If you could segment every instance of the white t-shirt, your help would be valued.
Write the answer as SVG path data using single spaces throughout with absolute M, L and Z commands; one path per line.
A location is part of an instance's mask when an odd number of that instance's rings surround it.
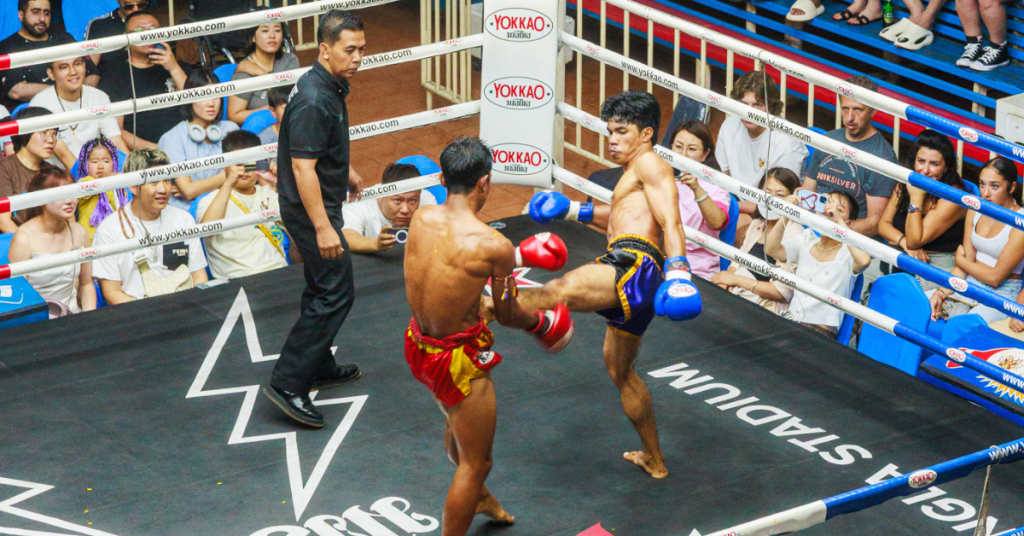
M 382 213 L 376 200 L 368 200 L 354 203 L 345 203 L 342 208 L 344 224 L 342 229 L 350 229 L 354 230 L 364 237 L 378 237 L 384 227 L 393 225 Z M 430 192 L 423 190 L 421 194 L 419 206 L 436 205 L 436 200 Z
M 755 188 L 767 170 L 776 167 L 784 167 L 791 170 L 799 176 L 809 153 L 805 145 L 794 139 L 777 132 L 771 132 L 769 148 L 769 130 L 765 129 L 756 139 L 751 139 L 748 131 L 738 116 L 729 115 L 720 127 L 716 144 L 715 157 L 723 171 L 733 178 Z
M 129 206 L 122 212 L 117 212 L 104 219 L 97 228 L 93 241 L 94 245 L 103 245 L 126 240 L 125 233 L 131 238 L 143 238 L 148 231 L 150 236 L 166 233 L 182 228 L 194 226 L 195 222 L 191 215 L 182 210 L 167 206 L 156 221 L 142 222 L 133 215 Z M 207 264 L 199 238 L 191 239 L 140 249 L 145 253 L 150 269 L 161 278 L 167 278 L 179 265 L 187 263 L 189 272 L 195 272 L 206 268 Z M 145 288 L 132 251 L 100 258 L 93 260 L 93 274 L 95 278 L 121 282 L 122 291 L 135 299 L 145 298 Z
M 287 262 L 276 247 L 258 227 L 240 228 L 204 238 L 211 272 L 215 278 L 233 279 L 287 266 Z M 231 194 L 252 213 L 280 208 L 277 192 L 268 186 L 256 185 L 256 194 L 244 195 L 235 191 Z M 201 221 L 218 193 L 214 191 L 200 198 L 197 209 L 197 217 Z M 225 212 L 225 219 L 242 216 L 246 213 L 234 202 L 229 199 Z M 266 222 L 265 226 L 269 230 L 274 224 Z
M 36 106 L 45 108 L 55 114 L 110 105 L 111 101 L 106 93 L 93 87 L 82 85 L 82 98 L 74 102 L 65 101 L 57 96 L 55 86 L 48 87 L 31 99 L 30 106 Z M 90 121 L 83 121 L 74 125 L 62 127 L 60 131 L 60 139 L 63 140 L 77 160 L 82 147 L 88 142 L 98 137 L 100 133 L 109 138 L 122 135 L 115 117 L 107 117 L 102 119 Z M 73 131 L 71 126 L 76 127 Z
M 802 233 L 783 241 L 782 245 L 785 249 L 787 263 L 796 264 L 796 275 L 840 297 L 848 298 L 852 289 L 854 260 L 847 245 L 841 245 L 834 260 L 827 262 L 820 262 L 812 256 L 811 250 L 820 239 L 811 229 L 805 229 Z M 796 321 L 804 323 L 837 327 L 841 324 L 844 312 L 796 289 L 788 309 Z

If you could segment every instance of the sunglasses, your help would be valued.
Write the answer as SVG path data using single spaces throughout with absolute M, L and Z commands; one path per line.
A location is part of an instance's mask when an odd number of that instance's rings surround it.
M 146 2 L 132 3 L 124 3 L 122 9 L 126 12 L 131 12 L 144 9 L 149 6 L 149 2 L 147 0 Z

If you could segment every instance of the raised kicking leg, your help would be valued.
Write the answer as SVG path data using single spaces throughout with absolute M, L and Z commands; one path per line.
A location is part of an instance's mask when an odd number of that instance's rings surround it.
M 445 444 L 449 457 L 456 466 L 456 471 L 445 502 L 442 524 L 442 536 L 464 536 L 468 530 L 475 514 L 480 513 L 500 522 L 512 523 L 515 519 L 502 509 L 498 502 L 485 487 L 484 482 L 492 465 L 491 453 L 496 423 L 496 402 L 491 378 L 487 375 L 470 381 L 471 393 L 461 403 L 445 409 L 446 419 Z
M 540 289 L 519 289 L 518 303 L 527 311 L 552 309 L 559 303 L 565 303 L 570 310 L 576 312 L 593 312 L 614 307 L 620 303 L 615 284 L 615 270 L 612 266 L 601 264 L 587 264 L 571 271 L 559 278 L 548 282 Z M 481 315 L 488 320 L 493 319 L 493 300 L 485 295 L 481 301 Z
M 642 442 L 643 451 L 624 452 L 624 457 L 643 469 L 655 478 L 663 478 L 669 475 L 664 463 L 664 456 L 660 448 L 651 395 L 643 381 L 635 371 L 633 365 L 641 344 L 641 338 L 622 334 L 609 327 L 606 333 L 603 350 L 605 363 L 610 376 L 619 391 L 624 412 L 631 421 Z

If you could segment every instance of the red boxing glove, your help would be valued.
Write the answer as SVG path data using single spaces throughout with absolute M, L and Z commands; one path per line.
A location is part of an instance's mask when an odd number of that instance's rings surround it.
M 567 249 L 565 244 L 558 236 L 548 232 L 537 234 L 522 241 L 516 249 L 516 267 L 538 267 L 550 271 L 555 271 L 561 269 L 567 261 Z
M 569 308 L 563 303 L 559 303 L 553 310 L 541 311 L 533 311 L 540 317 L 540 321 L 536 327 L 529 331 L 547 352 L 556 353 L 562 350 L 571 340 L 574 330 L 574 323 L 571 318 Z

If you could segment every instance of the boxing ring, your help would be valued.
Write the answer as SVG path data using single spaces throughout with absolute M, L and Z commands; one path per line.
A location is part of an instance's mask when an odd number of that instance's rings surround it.
M 329 423 L 322 431 L 297 430 L 258 392 L 295 317 L 303 280 L 299 266 L 3 332 L 0 355 L 0 535 L 86 534 L 94 536 L 213 534 L 264 536 L 394 536 L 437 533 L 451 470 L 444 456 L 439 415 L 426 392 L 405 369 L 401 336 L 408 318 L 400 247 L 375 257 L 353 257 L 358 301 L 337 339 L 338 353 L 360 364 L 364 379 L 314 398 Z M 705 313 L 691 322 L 654 321 L 636 364 L 653 396 L 670 478 L 656 482 L 620 457 L 637 443 L 600 358 L 605 323 L 598 316 L 576 314 L 575 342 L 557 356 L 542 355 L 528 338 L 500 327 L 494 330 L 505 364 L 495 370 L 499 422 L 489 486 L 518 523 L 501 529 L 477 520 L 470 533 L 599 535 L 618 534 L 777 534 L 806 529 L 808 534 L 1014 534 L 1024 525 L 1024 467 L 1008 464 L 1024 457 L 1020 427 L 699 280 Z M 558 165 L 561 118 L 602 133 L 604 122 L 565 103 L 555 56 L 517 66 L 552 73 L 515 122 L 499 123 L 488 90 L 516 73 L 495 75 L 486 51 L 499 49 L 486 34 L 366 57 L 363 70 L 485 46 L 482 100 L 351 127 L 352 140 L 481 114 L 481 133 L 496 137 L 496 180 L 549 187 L 552 179 L 601 201 L 611 193 Z M 670 164 L 915 273 L 1024 319 L 1022 307 L 816 216 L 659 147 L 655 150 Z M 1024 379 L 695 231 L 687 228 L 688 240 L 1016 389 L 1024 389 Z M 943 189 L 907 170 L 873 158 L 640 63 L 631 72 L 902 180 L 1021 228 L 1024 221 L 978 198 Z M 0 58 L 0 66 L 19 66 L 82 54 L 307 16 L 337 8 L 362 8 L 389 2 L 352 0 L 320 2 L 71 45 Z M 23 134 L 85 120 L 171 106 L 292 83 L 308 69 L 271 75 L 0 125 L 0 135 Z M 0 200 L 0 211 L 8 212 L 277 155 L 275 144 Z M 71 263 L 277 220 L 275 210 L 0 267 L 0 280 Z M 568 270 L 604 252 L 605 236 L 569 222 L 542 227 L 521 216 L 494 223 L 515 243 L 543 229 L 558 233 L 569 247 Z M 563 7 L 534 29 L 565 47 L 625 68 L 632 60 L 553 29 Z M 437 175 L 366 189 L 362 202 L 436 185 Z M 542 284 L 561 273 L 516 272 L 521 289 Z M 526 143 L 541 150 L 536 159 L 515 156 Z M 977 469 L 995 465 L 989 480 Z

